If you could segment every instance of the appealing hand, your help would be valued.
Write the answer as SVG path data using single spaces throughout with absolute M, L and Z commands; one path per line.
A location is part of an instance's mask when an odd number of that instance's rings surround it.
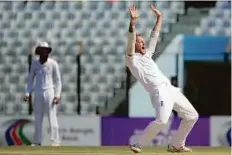
M 136 8 L 135 5 L 131 5 L 129 8 L 130 14 L 131 19 L 133 20 L 139 18 L 139 16 Z
M 162 16 L 162 13 L 157 9 L 156 9 L 154 5 L 151 5 L 152 10 L 156 15 L 157 16 Z

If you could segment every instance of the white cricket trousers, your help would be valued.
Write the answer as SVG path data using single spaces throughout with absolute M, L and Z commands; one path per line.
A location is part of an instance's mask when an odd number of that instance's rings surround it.
M 181 92 L 179 89 L 173 86 L 169 83 L 162 85 L 155 90 L 155 91 L 150 93 L 150 98 L 153 106 L 156 112 L 156 117 L 155 121 L 150 122 L 146 128 L 145 128 L 143 133 L 139 138 L 136 143 L 140 145 L 141 146 L 146 144 L 150 142 L 162 129 L 168 122 L 173 110 L 175 110 L 178 114 L 178 116 L 182 118 L 179 128 L 175 135 L 172 137 L 171 144 L 172 145 L 176 147 L 180 147 L 185 145 L 185 142 L 188 135 L 191 130 L 198 119 L 198 113 L 189 101 Z
M 34 93 L 34 108 L 35 124 L 35 128 L 34 139 L 35 143 L 40 144 L 41 144 L 42 140 L 42 127 L 44 114 L 47 114 L 48 118 L 49 125 L 50 129 L 50 139 L 54 142 L 60 143 L 59 142 L 59 130 L 57 117 L 56 106 L 58 106 L 51 103 L 53 103 L 54 95 L 54 90 L 52 89 L 47 89 L 49 90 L 42 91 L 38 91 Z

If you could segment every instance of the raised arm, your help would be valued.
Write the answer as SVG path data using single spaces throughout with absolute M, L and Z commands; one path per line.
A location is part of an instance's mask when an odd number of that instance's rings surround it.
M 135 26 L 136 20 L 138 17 L 138 15 L 136 7 L 133 5 L 129 7 L 130 17 L 129 33 L 128 34 L 127 49 L 127 55 L 129 56 L 133 56 L 135 53 L 135 47 L 136 37 Z
M 148 51 L 151 57 L 154 54 L 156 46 L 158 41 L 159 35 L 162 25 L 162 15 L 160 11 L 156 9 L 154 5 L 151 5 L 152 10 L 155 14 L 157 18 L 156 21 L 156 22 L 153 28 L 150 36 L 150 40 L 148 46 Z

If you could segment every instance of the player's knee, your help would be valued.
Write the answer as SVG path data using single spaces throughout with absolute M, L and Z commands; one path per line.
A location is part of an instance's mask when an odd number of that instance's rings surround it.
M 168 123 L 168 119 L 157 119 L 154 121 L 158 124 L 162 125 L 166 125 Z
M 199 115 L 197 111 L 196 110 L 193 118 L 193 120 L 197 121 L 199 117 Z
M 196 123 L 197 119 L 198 121 L 199 115 L 197 111 L 195 111 L 190 114 L 192 115 L 188 115 L 187 120 L 190 121 L 195 121 Z

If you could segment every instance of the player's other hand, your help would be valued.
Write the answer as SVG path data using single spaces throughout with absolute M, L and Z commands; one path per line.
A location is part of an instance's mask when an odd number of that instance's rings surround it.
M 130 16 L 131 20 L 135 20 L 135 19 L 139 18 L 138 12 L 135 6 L 136 5 L 131 5 L 129 8 Z
M 54 97 L 53 102 L 53 104 L 59 104 L 60 100 L 60 98 L 58 97 Z
M 27 94 L 26 93 L 23 97 L 23 101 L 27 102 L 29 99 L 29 95 Z
M 159 17 L 162 16 L 162 13 L 157 9 L 156 8 L 152 3 L 151 8 L 152 10 L 156 15 L 157 16 Z

